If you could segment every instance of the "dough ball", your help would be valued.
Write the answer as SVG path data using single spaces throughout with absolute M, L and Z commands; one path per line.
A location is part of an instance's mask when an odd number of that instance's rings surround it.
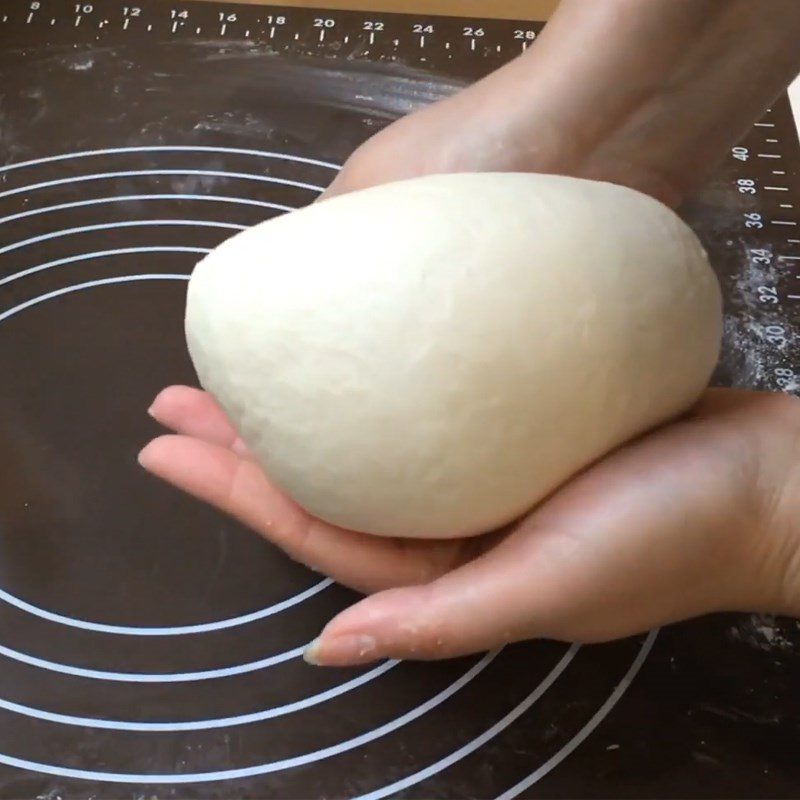
M 415 179 L 338 197 L 256 226 L 226 241 L 198 265 L 189 285 L 186 329 L 190 351 L 202 385 L 215 397 L 272 480 L 312 515 L 345 528 L 384 536 L 438 538 L 476 535 L 509 522 L 528 510 L 581 469 L 629 439 L 687 410 L 705 389 L 718 358 L 721 335 L 721 301 L 718 283 L 696 236 L 671 210 L 649 197 L 615 185 L 556 176 L 524 174 L 463 174 Z

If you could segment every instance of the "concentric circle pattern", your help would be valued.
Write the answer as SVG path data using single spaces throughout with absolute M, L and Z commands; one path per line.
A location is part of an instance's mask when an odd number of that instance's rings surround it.
M 304 571 L 234 524 L 144 477 L 133 463 L 136 449 L 153 430 L 144 416 L 148 396 L 166 382 L 192 379 L 180 333 L 183 292 L 192 267 L 203 254 L 240 229 L 311 202 L 336 173 L 337 165 L 299 155 L 233 148 L 174 145 L 118 148 L 70 153 L 9 165 L 0 174 L 0 359 L 13 380 L 0 387 L 0 443 L 18 483 L 0 495 L 0 763 L 28 774 L 84 784 L 177 785 L 222 782 L 266 796 L 414 796 L 486 796 L 484 760 L 495 759 L 512 776 L 501 797 L 520 796 L 570 754 L 597 726 L 625 692 L 656 638 L 616 645 L 589 659 L 577 646 L 536 643 L 454 663 L 424 666 L 387 662 L 358 673 L 314 671 L 300 660 L 304 644 L 352 598 L 338 586 Z M 565 716 L 563 708 L 577 704 L 580 712 Z

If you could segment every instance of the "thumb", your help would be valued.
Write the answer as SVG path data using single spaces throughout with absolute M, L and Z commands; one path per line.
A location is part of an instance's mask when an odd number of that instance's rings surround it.
M 521 564 L 514 547 L 502 546 L 428 584 L 388 590 L 371 596 L 343 612 L 331 621 L 306 651 L 305 658 L 311 664 L 322 666 L 345 666 L 369 663 L 382 658 L 425 660 L 449 658 L 492 649 L 510 642 L 542 635 L 536 620 L 546 617 L 549 600 L 545 584 L 539 584 L 530 564 Z

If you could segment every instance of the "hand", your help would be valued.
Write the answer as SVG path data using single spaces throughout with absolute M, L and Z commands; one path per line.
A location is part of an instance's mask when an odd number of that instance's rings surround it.
M 697 188 L 800 70 L 800 4 L 795 0 L 771 0 L 769 15 L 753 0 L 603 0 L 561 0 L 557 11 L 529 51 L 468 88 L 395 123 L 358 150 L 325 196 L 424 174 L 461 171 L 515 171 L 546 172 L 614 182 L 642 191 L 674 207 Z
M 482 130 L 471 133 L 471 127 L 461 117 L 460 107 L 464 101 L 464 92 L 401 118 L 370 138 L 353 153 L 320 199 L 324 200 L 334 196 L 391 182 L 433 174 L 500 169 L 498 165 L 485 157 L 488 131 Z
M 208 395 L 186 387 L 173 387 L 160 394 L 150 411 L 154 418 L 179 434 L 155 439 L 139 456 L 145 469 L 241 520 L 297 560 L 371 596 L 334 618 L 308 652 L 309 661 L 324 665 L 354 665 L 385 657 L 434 659 L 466 654 L 529 638 L 592 642 L 626 636 L 659 625 L 718 610 L 760 610 L 789 613 L 800 610 L 800 401 L 786 396 L 723 390 L 709 392 L 692 415 L 622 448 L 571 481 L 528 516 L 505 531 L 470 540 L 439 542 L 382 539 L 336 528 L 308 516 L 276 488 L 248 456 L 225 417 Z
M 800 612 L 800 535 L 796 510 L 800 504 L 800 414 L 796 399 L 736 392 L 710 392 L 691 416 L 621 449 L 573 480 L 523 520 L 502 532 L 459 542 L 424 542 L 380 539 L 332 527 L 310 517 L 272 486 L 242 447 L 228 421 L 206 394 L 175 386 L 161 394 L 151 410 L 154 417 L 179 434 L 155 440 L 139 456 L 145 469 L 235 516 L 303 563 L 371 596 L 333 620 L 309 650 L 309 659 L 319 664 L 357 664 L 383 657 L 439 658 L 472 652 L 527 638 L 544 637 L 588 642 L 618 637 L 715 609 Z M 599 4 L 581 0 L 566 0 L 529 53 L 457 95 L 395 123 L 357 151 L 325 196 L 426 174 L 460 171 L 526 171 L 551 172 L 622 183 L 677 206 L 798 71 L 800 8 L 795 0 L 776 0 L 776 14 L 765 15 L 748 0 L 727 3 L 620 0 Z

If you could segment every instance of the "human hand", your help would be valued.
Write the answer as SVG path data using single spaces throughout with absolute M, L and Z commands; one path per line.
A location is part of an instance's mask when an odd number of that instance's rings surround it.
M 710 392 L 691 416 L 624 447 L 570 482 L 524 519 L 502 532 L 459 542 L 388 540 L 341 530 L 311 518 L 273 486 L 243 450 L 225 416 L 206 394 L 175 386 L 161 394 L 151 410 L 155 418 L 179 434 L 154 440 L 140 456 L 149 471 L 240 519 L 301 562 L 371 596 L 331 621 L 308 655 L 319 664 L 355 664 L 383 657 L 437 658 L 458 655 L 533 636 L 594 642 L 714 610 L 737 609 L 800 612 L 800 452 L 800 414 L 796 399 L 735 392 Z M 694 3 L 566 0 L 530 52 L 469 89 L 395 123 L 357 150 L 324 197 L 419 175 L 463 171 L 538 171 L 618 182 L 677 206 L 797 72 L 800 8 L 794 0 L 776 0 L 776 14 L 764 16 L 750 1 Z
M 625 446 L 572 480 L 526 517 L 505 530 L 474 539 L 448 542 L 382 539 L 333 527 L 310 517 L 272 485 L 244 449 L 224 415 L 207 394 L 187 387 L 171 387 L 160 394 L 151 408 L 152 417 L 177 433 L 154 440 L 139 457 L 146 470 L 241 520 L 297 560 L 369 596 L 330 622 L 307 655 L 313 663 L 338 666 L 365 663 L 383 657 L 433 659 L 462 655 L 529 638 L 592 642 L 627 636 L 660 625 L 718 610 L 762 610 L 788 614 L 800 612 L 800 400 L 786 396 L 723 390 L 710 391 L 690 416 Z
M 800 4 L 793 0 L 772 0 L 769 15 L 750 0 L 694 0 L 690 2 L 625 0 L 562 0 L 555 14 L 527 52 L 468 88 L 395 123 L 358 149 L 325 196 L 425 174 L 465 171 L 520 171 L 554 173 L 617 183 L 639 190 L 675 207 L 697 188 L 800 70 Z

